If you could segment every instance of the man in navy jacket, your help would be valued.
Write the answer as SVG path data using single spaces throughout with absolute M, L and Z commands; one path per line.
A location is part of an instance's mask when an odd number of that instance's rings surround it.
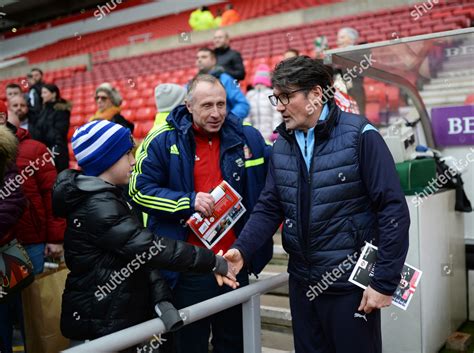
M 271 147 L 267 146 L 261 134 L 254 128 L 231 114 L 226 113 L 226 93 L 220 80 L 210 75 L 199 75 L 189 85 L 185 106 L 178 106 L 167 116 L 167 122 L 144 139 L 142 151 L 138 157 L 130 183 L 130 195 L 138 207 L 149 215 L 148 228 L 155 234 L 185 241 L 200 246 L 205 246 L 186 226 L 186 222 L 194 212 L 200 212 L 209 218 L 214 208 L 214 201 L 209 192 L 223 180 L 230 184 L 242 197 L 242 201 L 247 211 L 232 228 L 212 249 L 216 253 L 220 250 L 227 251 L 239 234 L 256 202 L 264 185 Z M 211 327 L 213 351 L 217 353 L 241 353 L 243 349 L 241 305 L 229 309 L 184 327 L 176 333 L 176 348 L 178 353 L 207 353 Z M 174 288 L 174 303 L 177 308 L 186 307 L 227 292 L 230 288 L 219 287 L 213 277 L 206 275 L 167 273 L 163 275 Z M 268 238 L 248 261 L 248 272 L 259 273 L 272 256 L 273 242 Z M 243 272 L 237 278 L 241 286 L 248 283 L 248 274 Z
M 234 265 L 236 273 L 258 247 L 274 234 L 283 221 L 282 245 L 289 254 L 288 266 L 291 309 L 296 353 L 381 353 L 380 308 L 389 306 L 394 292 L 400 280 L 400 275 L 408 249 L 409 213 L 390 152 L 377 130 L 363 117 L 341 111 L 327 93 L 333 81 L 321 63 L 308 57 L 295 57 L 283 61 L 276 67 L 273 78 L 274 95 L 269 97 L 272 103 L 283 116 L 284 122 L 278 127 L 279 137 L 274 145 L 265 187 L 249 219 L 237 240 L 225 256 Z M 375 272 L 368 287 L 365 291 L 347 281 L 366 241 L 379 247 Z

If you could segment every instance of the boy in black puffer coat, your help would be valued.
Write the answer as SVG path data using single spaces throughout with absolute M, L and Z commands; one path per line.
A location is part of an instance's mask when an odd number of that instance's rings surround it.
M 72 340 L 72 345 L 81 344 L 84 340 L 93 339 L 137 324 L 153 317 L 154 308 L 169 330 L 174 330 L 183 325 L 179 315 L 171 303 L 171 292 L 159 273 L 158 268 L 174 271 L 215 272 L 219 284 L 225 283 L 235 288 L 238 284 L 228 270 L 226 261 L 220 256 L 215 256 L 212 251 L 167 238 L 157 237 L 139 225 L 138 220 L 131 214 L 130 206 L 125 200 L 118 185 L 127 183 L 135 162 L 132 152 L 133 144 L 129 129 L 108 121 L 102 120 L 89 123 L 78 129 L 72 139 L 73 150 L 83 173 L 67 169 L 59 175 L 53 193 L 53 206 L 56 214 L 67 219 L 67 228 L 64 239 L 65 260 L 70 272 L 68 276 L 62 302 L 61 329 L 64 336 Z

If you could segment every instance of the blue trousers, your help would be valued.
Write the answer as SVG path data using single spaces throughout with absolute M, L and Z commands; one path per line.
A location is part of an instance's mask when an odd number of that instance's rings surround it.
M 11 298 L 5 303 L 0 305 L 0 352 L 5 353 L 12 353 L 12 346 L 13 326 L 15 321 L 19 323 L 21 332 L 23 336 L 23 340 L 25 339 L 24 332 L 23 315 L 21 297 L 21 293 L 19 293 Z M 34 244 L 23 246 L 28 254 L 33 265 L 33 270 L 35 274 L 43 273 L 44 263 L 44 254 L 45 244 Z
M 309 287 L 298 282 L 290 275 L 289 286 L 290 305 L 292 318 L 295 353 L 382 353 L 380 310 L 375 310 L 368 314 L 357 311 L 363 295 L 362 289 L 339 295 L 321 293 L 312 301 L 307 295 Z
M 224 311 L 198 321 L 192 324 L 185 326 L 175 333 L 174 338 L 177 353 L 208 353 L 208 344 L 211 331 L 212 329 L 212 344 L 214 353 L 243 353 L 242 305 L 238 305 Z M 182 273 L 174 290 L 174 301 L 176 308 L 180 309 L 203 301 L 228 292 L 233 290 L 228 286 L 219 287 L 213 274 L 202 274 Z M 237 277 L 238 282 L 243 286 L 248 284 L 248 276 L 243 270 Z

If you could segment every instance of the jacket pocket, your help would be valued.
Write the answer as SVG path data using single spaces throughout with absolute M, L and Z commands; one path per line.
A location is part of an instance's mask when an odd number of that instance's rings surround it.
M 352 237 L 354 250 L 359 250 L 362 246 L 364 244 L 360 244 L 361 240 L 361 232 L 358 228 L 356 223 L 353 217 L 349 216 L 347 220 L 348 224 L 350 228 L 350 232 Z

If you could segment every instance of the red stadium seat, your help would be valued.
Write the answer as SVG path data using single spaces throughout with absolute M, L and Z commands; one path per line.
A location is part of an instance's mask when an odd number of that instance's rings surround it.
M 154 118 L 156 114 L 156 110 L 155 109 L 146 107 L 147 108 L 139 108 L 137 112 L 136 111 L 135 120 L 138 121 L 153 121 Z
M 144 107 L 145 103 L 145 99 L 143 98 L 136 98 L 132 100 L 131 100 L 130 104 L 130 108 L 134 109 Z

